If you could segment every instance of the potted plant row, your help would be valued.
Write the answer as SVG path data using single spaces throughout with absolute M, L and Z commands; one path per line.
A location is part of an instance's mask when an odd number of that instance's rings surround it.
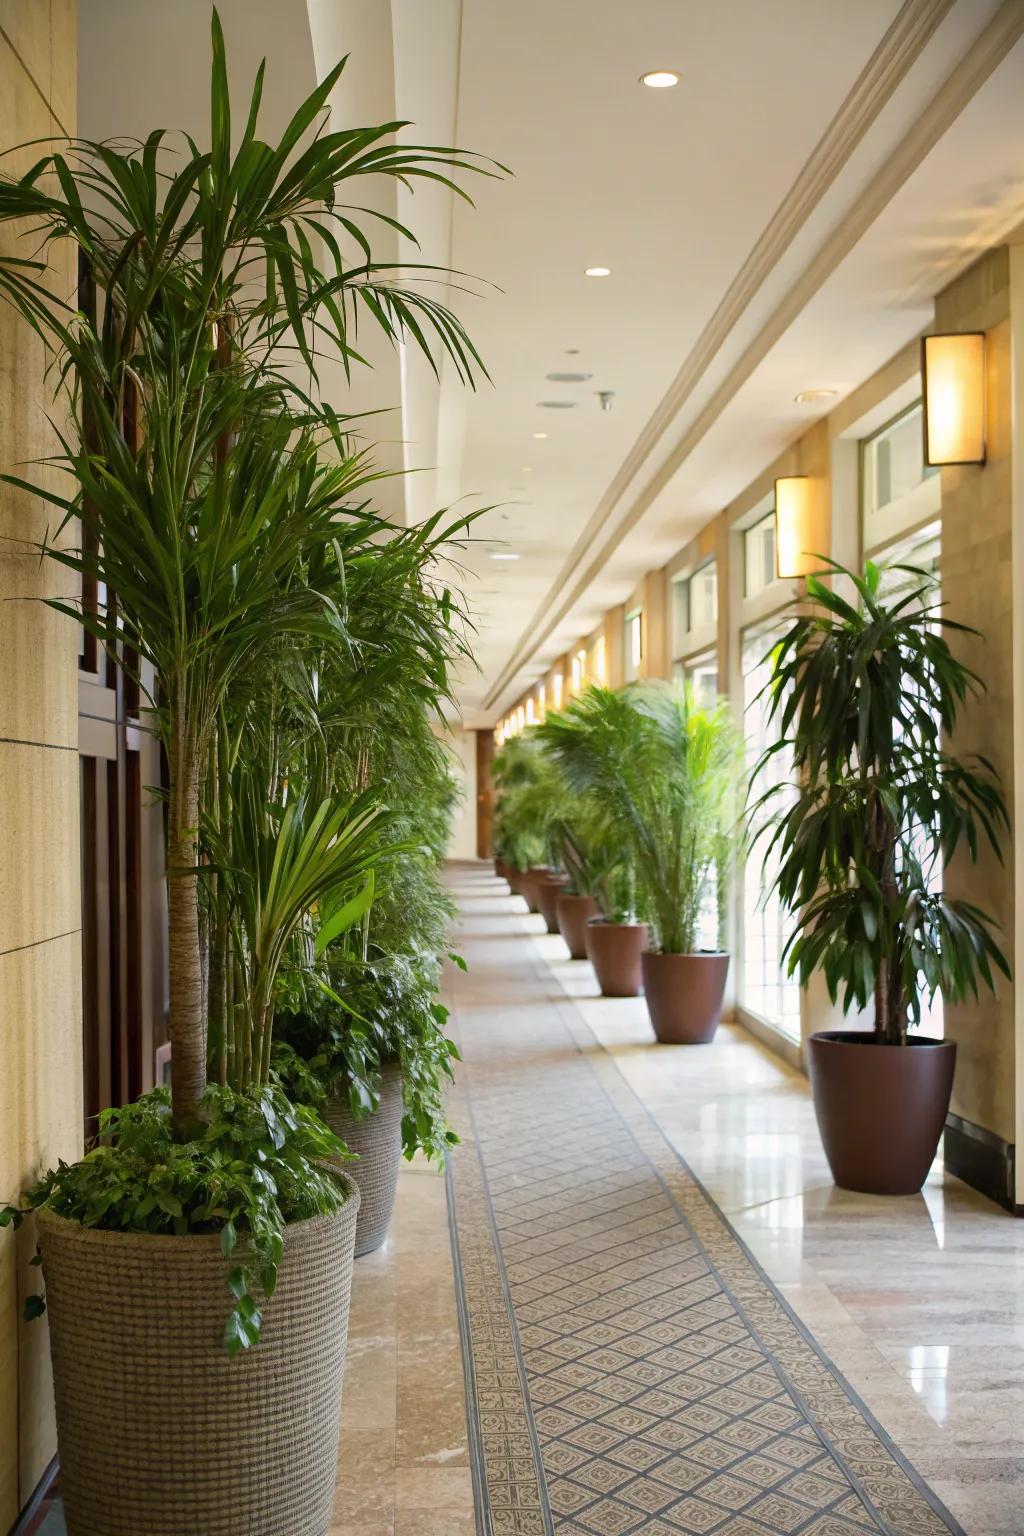
M 52 347 L 68 426 L 62 445 L 67 489 L 7 475 L 7 483 L 49 502 L 62 529 L 43 550 L 117 605 L 55 604 L 95 636 L 147 693 L 144 725 L 159 734 L 166 758 L 170 1084 L 101 1117 L 100 1138 L 80 1162 L 50 1171 L 31 1192 L 46 1291 L 30 1307 L 49 1310 L 64 1511 L 70 1536 L 324 1534 L 331 1520 L 358 1189 L 341 1165 L 348 1149 L 309 1106 L 290 1101 L 273 1069 L 275 1026 L 286 974 L 295 967 L 315 976 L 320 956 L 369 919 L 377 877 L 406 861 L 404 838 L 367 752 L 357 762 L 327 747 L 333 721 L 320 717 L 318 679 L 383 653 L 416 677 L 421 711 L 446 690 L 445 660 L 459 651 L 457 603 L 427 575 L 451 529 L 393 531 L 365 508 L 374 467 L 316 388 L 316 357 L 330 345 L 350 368 L 355 317 L 445 356 L 470 382 L 480 362 L 456 316 L 374 258 L 354 204 L 373 200 L 347 184 L 369 176 L 441 179 L 477 165 L 461 153 L 396 143 L 394 128 L 330 129 L 325 112 L 343 65 L 328 72 L 273 145 L 258 138 L 262 66 L 244 120 L 233 128 L 223 37 L 214 11 L 210 149 L 184 138 L 169 156 L 159 131 L 137 147 L 75 141 L 42 155 L 22 180 L 0 179 L 0 215 L 34 231 L 27 254 L 0 260 L 3 294 Z M 67 308 L 45 281 L 48 243 L 75 239 L 97 295 L 95 312 Z M 439 1020 L 424 1053 L 399 1043 L 406 1071 L 444 1073 Z M 437 1114 L 429 1081 L 414 1088 L 414 1114 Z M 292 356 L 300 358 L 309 388 L 297 385 Z
M 984 685 L 951 648 L 950 641 L 974 633 L 945 615 L 933 574 L 906 564 L 884 569 L 869 561 L 861 576 L 831 564 L 831 585 L 819 577 L 807 578 L 807 603 L 774 652 L 769 711 L 779 736 L 771 752 L 791 756 L 796 772 L 767 826 L 778 859 L 777 889 L 794 922 L 785 953 L 788 970 L 804 983 L 821 970 L 832 999 L 859 1020 L 852 1029 L 814 1033 L 807 1042 L 809 1072 L 819 1128 L 836 1184 L 874 1194 L 911 1194 L 922 1188 L 948 1112 L 956 1060 L 956 1042 L 917 1033 L 927 999 L 961 1002 L 1010 973 L 990 915 L 944 890 L 945 873 L 954 857 L 976 859 L 983 847 L 1000 860 L 1009 822 L 997 775 L 988 759 L 948 748 L 963 704 Z M 759 800 L 769 808 L 781 791 L 773 788 Z
M 724 892 L 729 865 L 742 838 L 742 756 L 738 734 L 726 703 L 703 707 L 688 687 L 644 681 L 617 691 L 594 687 L 540 727 L 539 738 L 561 768 L 571 789 L 607 818 L 609 834 L 633 880 L 637 902 L 647 922 L 612 921 L 614 912 L 591 924 L 590 941 L 598 974 L 613 961 L 617 972 L 602 989 L 614 995 L 634 995 L 638 969 L 656 1038 L 661 1042 L 698 1043 L 712 1039 L 721 1011 L 730 958 L 723 948 Z M 715 947 L 699 947 L 699 937 L 709 918 Z

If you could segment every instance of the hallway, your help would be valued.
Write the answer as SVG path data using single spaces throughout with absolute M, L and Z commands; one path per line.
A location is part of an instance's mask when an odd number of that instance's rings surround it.
M 997 1208 L 937 1168 L 921 1197 L 884 1201 L 840 1192 L 830 1182 L 804 1080 L 736 1028 L 725 1025 L 712 1048 L 654 1047 L 641 1001 L 598 999 L 589 965 L 566 961 L 564 947 L 485 866 L 466 864 L 451 871 L 462 914 L 456 944 L 470 968 L 448 979 L 456 1031 L 465 1056 L 453 1117 L 464 1142 L 451 1159 L 463 1292 L 486 1455 L 497 1402 L 508 1409 L 508 1381 L 496 1386 L 473 1330 L 487 1260 L 473 1122 L 522 1357 L 529 1432 L 544 1464 L 545 1490 L 529 1457 L 517 1459 L 521 1485 L 492 1529 L 562 1532 L 816 1532 L 965 1530 L 969 1536 L 1014 1536 L 1024 1528 L 1024 1325 L 1019 1298 L 1024 1236 Z M 628 1298 L 611 1311 L 598 1300 L 621 1283 L 605 1271 L 614 1211 L 628 1205 L 629 1255 L 661 1253 L 670 1277 L 641 1318 L 633 1265 Z M 761 1381 L 782 1424 L 790 1410 L 813 1403 L 815 1427 L 793 1421 L 782 1443 L 787 1454 L 802 1436 L 816 1451 L 812 1477 L 795 1465 L 787 1488 L 750 1424 L 767 1418 L 753 1398 Z M 680 1290 L 696 1282 L 707 1328 L 717 1330 L 731 1368 L 708 1371 L 711 1350 L 679 1342 Z M 621 1392 L 624 1328 L 656 1318 L 663 1326 L 645 1338 L 662 1352 L 633 1392 Z M 587 1279 L 598 1306 L 563 1329 L 554 1292 Z M 713 1479 L 692 1448 L 715 1441 L 714 1428 L 743 1451 L 722 1454 Z M 767 1330 L 783 1382 L 800 1382 L 800 1394 L 780 1392 L 758 1351 Z M 953 1518 L 943 1517 L 885 1447 L 887 1436 Z M 691 1179 L 690 1169 L 772 1284 L 766 1285 Z M 556 1270 L 544 1257 L 572 1226 L 573 1244 Z M 584 1322 L 590 1353 L 571 1382 Z M 483 1344 L 494 1349 L 498 1324 L 491 1306 Z M 820 1356 L 776 1302 L 791 1306 Z M 605 1155 L 612 1187 L 592 1177 Z M 838 1483 L 859 1457 L 858 1476 L 847 1486 Z M 714 1271 L 688 1242 L 687 1222 Z M 713 1385 L 695 1391 L 690 1367 Z M 871 1490 L 869 1514 L 854 1488 Z M 742 1297 L 741 1313 L 722 1294 Z M 830 1363 L 853 1391 L 839 1388 Z

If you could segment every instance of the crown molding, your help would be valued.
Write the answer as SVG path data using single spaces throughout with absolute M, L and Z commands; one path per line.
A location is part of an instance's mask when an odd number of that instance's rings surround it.
M 937 143 L 1024 32 L 1024 4 L 1019 0 L 1005 0 L 886 162 L 882 170 L 860 194 L 787 291 L 771 315 L 612 530 L 605 535 L 612 514 L 762 286 L 934 32 L 953 1 L 907 0 L 748 257 L 613 481 L 527 629 L 484 701 L 484 708 L 494 708 L 518 673 L 570 612 L 616 550 L 756 368 Z

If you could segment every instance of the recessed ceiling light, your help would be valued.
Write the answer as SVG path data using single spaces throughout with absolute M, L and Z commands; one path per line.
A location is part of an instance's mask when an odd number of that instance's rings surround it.
M 679 76 L 675 72 L 667 70 L 654 70 L 644 74 L 639 78 L 642 84 L 653 89 L 663 89 L 672 87 L 678 84 Z
M 581 383 L 589 380 L 594 376 L 590 373 L 582 372 L 551 372 L 546 375 L 547 380 L 552 382 L 567 383 Z
M 521 466 L 521 473 L 526 474 L 532 473 L 532 466 Z
M 519 560 L 520 554 L 513 552 L 499 551 L 490 553 L 490 558 L 494 561 L 505 562 Z
M 550 410 L 564 410 L 571 409 L 576 407 L 577 402 L 573 400 L 542 400 L 537 402 L 538 407 Z
M 794 398 L 796 403 L 812 403 L 835 398 L 838 391 L 831 388 L 812 388 L 799 392 Z
M 611 269 L 603 266 L 595 266 L 585 269 L 585 275 L 592 278 L 603 278 L 611 275 Z
M 535 440 L 545 440 L 548 436 L 548 432 L 538 431 L 531 434 Z

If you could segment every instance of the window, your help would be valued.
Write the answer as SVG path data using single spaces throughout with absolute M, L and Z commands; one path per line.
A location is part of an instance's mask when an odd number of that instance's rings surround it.
M 767 837 L 758 841 L 745 864 L 743 879 L 743 962 L 741 976 L 741 999 L 747 1009 L 777 1026 L 790 1040 L 800 1040 L 800 990 L 798 982 L 784 973 L 781 954 L 790 930 L 790 922 L 772 888 L 779 863 L 774 854 L 767 854 Z M 762 754 L 777 737 L 777 728 L 768 721 L 769 701 L 763 691 L 771 675 L 770 650 L 784 635 L 786 626 L 779 623 L 748 628 L 741 636 L 745 744 L 748 769 L 751 773 Z M 767 764 L 758 781 L 758 794 L 775 784 L 783 786 L 792 780 L 792 768 L 780 753 Z M 770 813 L 764 811 L 750 828 L 753 836 Z M 776 798 L 776 806 L 786 803 L 782 793 Z
M 869 550 L 904 534 L 907 530 L 936 516 L 941 508 L 941 477 L 937 468 L 925 466 L 923 452 L 922 404 L 919 400 L 861 443 L 861 494 L 864 549 Z
M 538 688 L 537 703 L 539 720 L 543 721 L 546 715 L 546 691 L 545 686 L 542 682 Z
M 692 688 L 698 703 L 705 707 L 713 705 L 718 695 L 718 682 L 717 653 L 713 650 L 677 663 L 675 667 L 675 675 L 678 680 L 688 683 Z
M 602 686 L 606 686 L 607 680 L 606 649 L 604 637 L 600 636 L 593 647 L 593 674 L 596 682 Z
M 917 579 L 895 567 L 902 565 L 911 565 L 929 572 L 937 578 L 939 573 L 941 546 L 941 524 L 936 522 L 889 546 L 877 558 L 882 567 L 880 585 L 883 593 L 890 599 Z M 943 880 L 943 865 L 940 852 L 927 844 L 922 835 L 913 839 L 916 856 L 929 871 L 928 888 L 933 891 L 941 891 Z M 920 1029 L 924 1033 L 940 1039 L 944 1033 L 943 1001 L 940 991 L 930 1000 L 922 998 Z M 933 717 L 937 736 L 942 727 L 936 713 Z
M 773 509 L 743 533 L 744 557 L 744 593 L 747 598 L 753 597 L 771 585 L 776 580 L 775 547 L 775 514 Z
M 714 639 L 713 632 L 717 622 L 717 562 L 712 559 L 691 575 L 673 582 L 673 655 L 680 658 L 707 639 Z
M 586 673 L 586 650 L 581 650 L 572 657 L 572 692 L 575 694 L 580 692 L 584 684 Z
M 563 677 L 562 672 L 557 672 L 552 679 L 552 707 L 554 711 L 560 710 L 562 705 Z
M 639 676 L 643 653 L 643 609 L 636 609 L 626 615 L 624 626 L 624 670 L 626 681 L 633 681 Z

